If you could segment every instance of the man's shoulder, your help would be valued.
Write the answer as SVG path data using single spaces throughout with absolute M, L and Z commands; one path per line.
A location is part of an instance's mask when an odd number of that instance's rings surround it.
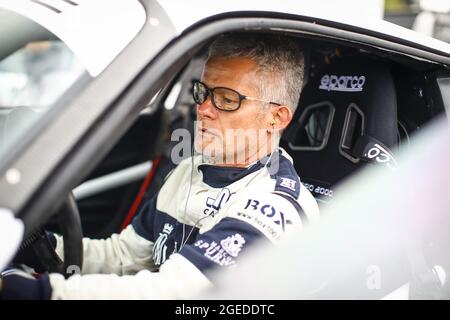
M 251 184 L 236 197 L 231 201 L 226 211 L 226 216 L 249 222 L 259 228 L 265 228 L 271 230 L 272 235 L 277 234 L 277 237 L 291 228 L 298 227 L 302 228 L 306 224 L 316 222 L 319 218 L 319 208 L 315 199 L 308 189 L 303 185 L 294 167 L 292 159 L 284 150 L 280 148 L 278 162 L 267 168 L 269 174 L 257 180 L 256 184 Z
M 280 150 L 281 158 L 279 166 L 279 170 L 271 177 L 276 179 L 275 192 L 289 196 L 293 198 L 302 206 L 304 210 L 315 211 L 318 213 L 318 207 L 317 202 L 314 197 L 311 193 L 303 184 L 294 166 L 292 157 L 283 149 L 279 148 Z
M 287 201 L 282 197 L 276 194 L 267 192 L 246 192 L 233 200 L 227 207 L 222 214 L 221 219 L 232 219 L 248 224 L 263 234 L 273 242 L 280 240 L 283 235 L 291 230 L 301 228 L 302 222 L 300 217 L 294 206 Z

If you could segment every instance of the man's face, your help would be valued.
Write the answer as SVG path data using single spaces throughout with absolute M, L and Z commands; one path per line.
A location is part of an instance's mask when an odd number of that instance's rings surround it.
M 197 121 L 195 141 L 196 151 L 214 159 L 217 164 L 222 164 L 242 166 L 247 165 L 249 160 L 255 160 L 255 153 L 262 153 L 256 156 L 256 160 L 268 154 L 271 150 L 266 150 L 270 134 L 267 128 L 273 118 L 269 108 L 263 104 L 265 103 L 243 99 L 239 109 L 230 112 L 217 109 L 213 104 L 211 95 L 205 102 L 197 106 Z M 203 72 L 201 81 L 210 88 L 225 87 L 237 91 L 242 95 L 261 99 L 258 87 L 260 75 L 256 75 L 257 65 L 249 58 L 213 58 L 207 61 Z

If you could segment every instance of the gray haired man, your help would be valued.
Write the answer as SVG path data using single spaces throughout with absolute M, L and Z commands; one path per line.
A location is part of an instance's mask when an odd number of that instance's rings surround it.
M 84 255 L 83 274 L 73 276 L 66 280 L 59 274 L 44 275 L 37 279 L 31 279 L 11 271 L 4 276 L 2 293 L 5 298 L 59 299 L 147 299 L 184 298 L 213 285 L 207 275 L 210 269 L 238 267 L 241 256 L 257 241 L 266 242 L 275 245 L 289 232 L 300 232 L 306 221 L 313 222 L 318 219 L 318 206 L 311 194 L 301 183 L 288 154 L 277 146 L 280 136 L 291 120 L 299 99 L 303 78 L 304 62 L 301 48 L 292 40 L 273 35 L 228 34 L 218 38 L 211 46 L 201 79 L 194 82 L 193 93 L 199 123 L 195 132 L 195 149 L 200 154 L 184 160 L 170 173 L 158 193 L 146 203 L 130 225 L 120 233 L 103 240 L 83 239 Z M 62 238 L 54 234 L 57 241 L 56 251 L 63 258 Z M 277 158 L 277 170 L 268 170 Z

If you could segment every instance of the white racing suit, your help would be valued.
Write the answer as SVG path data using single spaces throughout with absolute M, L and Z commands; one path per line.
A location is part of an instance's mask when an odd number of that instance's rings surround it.
M 204 273 L 213 267 L 226 268 L 238 264 L 239 257 L 258 239 L 276 244 L 290 230 L 299 231 L 306 222 L 313 222 L 318 219 L 318 206 L 310 192 L 302 185 L 289 156 L 280 148 L 279 167 L 272 175 L 268 167 L 258 162 L 246 168 L 226 168 L 202 164 L 200 155 L 184 160 L 171 172 L 157 195 L 146 203 L 130 225 L 119 234 L 115 234 L 105 240 L 83 239 L 84 259 L 81 275 L 75 275 L 66 280 L 60 274 L 50 274 L 51 299 L 173 299 L 189 297 L 213 285 Z M 63 258 L 63 245 L 61 237 L 57 237 L 57 254 Z

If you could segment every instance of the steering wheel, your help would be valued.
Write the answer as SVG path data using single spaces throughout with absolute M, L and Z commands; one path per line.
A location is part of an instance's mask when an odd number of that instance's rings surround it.
M 41 229 L 30 235 L 23 243 L 21 247 L 22 251 L 26 248 L 31 247 L 45 271 L 63 274 L 67 278 L 75 273 L 80 273 L 83 262 L 83 249 L 82 238 L 83 236 L 81 222 L 77 205 L 72 192 L 71 192 L 62 206 L 57 213 L 58 222 L 64 242 L 64 261 L 61 260 L 55 251 L 51 242 L 45 231 Z

